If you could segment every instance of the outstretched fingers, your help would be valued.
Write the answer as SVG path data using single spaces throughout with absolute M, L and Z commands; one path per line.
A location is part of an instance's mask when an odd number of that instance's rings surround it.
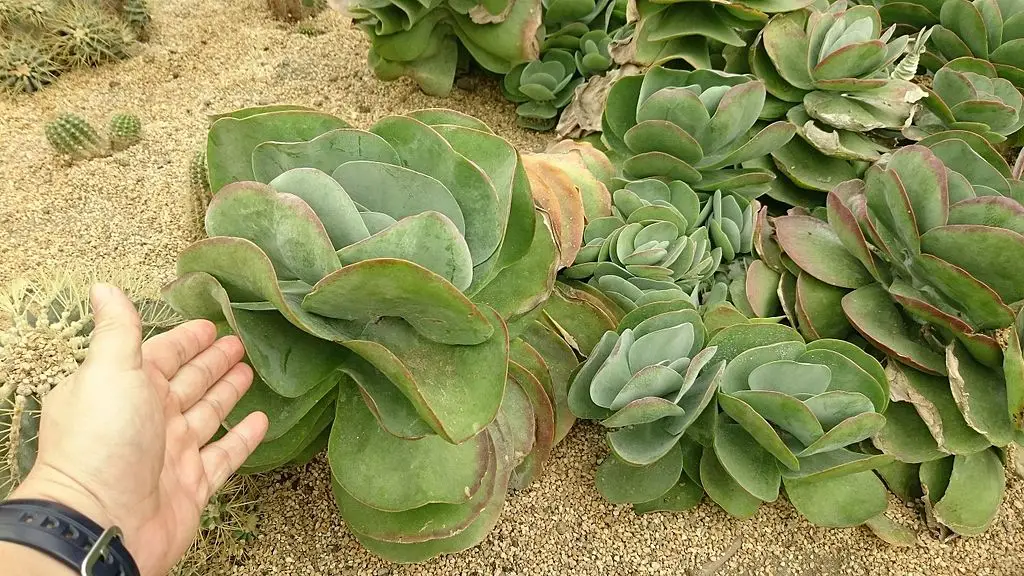
M 250 414 L 237 425 L 229 430 L 224 437 L 202 448 L 200 455 L 207 479 L 208 493 L 196 495 L 202 497 L 200 501 L 204 504 L 211 495 L 221 488 L 234 472 L 239 468 L 258 446 L 267 432 L 269 423 L 266 415 L 261 412 L 255 412 Z
M 190 430 L 195 436 L 200 446 L 204 445 L 211 439 L 227 416 L 251 385 L 253 378 L 252 368 L 243 363 L 237 363 L 196 402 L 189 408 L 183 414 Z
M 244 349 L 240 340 L 235 336 L 228 336 L 218 340 L 197 355 L 183 366 L 169 380 L 169 393 L 175 396 L 182 412 L 186 411 L 202 398 L 225 374 L 240 362 L 244 355 Z
M 216 338 L 216 328 L 213 323 L 207 320 L 192 320 L 180 325 L 169 331 L 152 337 L 142 344 L 143 359 L 161 373 L 165 379 L 170 380 L 183 366 L 212 345 Z

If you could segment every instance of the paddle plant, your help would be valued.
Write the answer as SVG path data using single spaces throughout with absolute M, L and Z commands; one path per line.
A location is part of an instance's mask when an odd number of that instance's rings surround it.
M 887 357 L 892 404 L 886 414 L 887 422 L 873 443 L 905 465 L 891 475 L 911 475 L 933 509 L 935 520 L 962 534 L 975 534 L 985 529 L 995 514 L 1005 486 L 997 449 L 1024 438 L 1024 361 L 1020 345 L 1021 269 L 1024 252 L 1024 206 L 1010 193 L 1020 191 L 985 161 L 968 162 L 973 151 L 963 140 L 949 139 L 930 148 L 916 144 L 896 151 L 886 163 L 871 167 L 862 179 L 843 182 L 828 194 L 826 220 L 797 212 L 771 219 L 762 213 L 756 221 L 755 244 L 764 264 L 746 278 L 746 299 L 767 316 L 782 312 L 808 339 L 860 337 Z
M 555 297 L 551 315 L 542 310 L 554 287 L 556 270 L 575 256 L 584 219 L 607 213 L 607 189 L 586 167 L 602 165 L 598 152 L 574 146 L 522 160 L 513 147 L 473 118 L 445 110 L 425 110 L 383 118 L 367 130 L 354 129 L 335 116 L 297 107 L 275 106 L 237 111 L 214 118 L 207 138 L 207 176 L 213 196 L 204 220 L 209 237 L 189 246 L 178 258 L 177 279 L 164 289 L 164 298 L 186 318 L 207 318 L 242 339 L 255 374 L 253 387 L 226 420 L 231 426 L 251 410 L 263 410 L 271 419 L 267 438 L 242 468 L 253 473 L 308 460 L 326 445 L 336 501 L 347 526 L 370 551 L 397 562 L 416 561 L 476 545 L 494 525 L 510 486 L 523 486 L 539 475 L 554 443 L 566 435 L 574 417 L 566 408 L 568 375 L 577 363 L 575 352 L 560 335 L 573 333 L 565 312 L 578 323 L 611 323 L 603 308 Z
M 900 130 L 912 119 L 916 103 L 926 96 L 926 92 L 917 85 L 893 75 L 896 62 L 908 50 L 909 36 L 895 36 L 895 26 L 883 30 L 878 10 L 868 5 L 848 6 L 845 1 L 838 1 L 823 11 L 807 9 L 774 16 L 757 35 L 747 53 L 747 67 L 763 83 L 779 111 L 795 126 L 798 136 L 772 153 L 770 166 L 784 176 L 773 183 L 770 196 L 791 205 L 819 206 L 824 204 L 825 194 L 840 182 L 859 177 L 871 162 L 877 161 L 891 146 L 891 132 Z
M 490 72 L 507 74 L 515 65 L 538 59 L 540 45 L 537 34 L 541 31 L 541 0 L 510 0 L 481 4 L 456 0 L 434 1 L 408 5 L 388 1 L 380 2 L 361 0 L 347 2 L 332 0 L 331 5 L 352 18 L 354 23 L 369 36 L 371 43 L 368 60 L 376 75 L 384 80 L 394 80 L 405 75 L 413 79 L 425 93 L 443 97 L 451 91 L 459 62 L 467 63 L 466 56 Z

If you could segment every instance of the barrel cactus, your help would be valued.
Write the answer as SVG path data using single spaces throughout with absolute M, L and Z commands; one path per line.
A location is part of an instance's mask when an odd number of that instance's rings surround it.
M 963 474 L 992 469 L 991 457 L 968 458 L 969 464 L 955 464 L 963 457 L 1006 445 L 1020 437 L 1024 424 L 1024 375 L 1020 341 L 1020 321 L 1011 305 L 1024 297 L 1015 281 L 1023 273 L 1015 268 L 1024 257 L 1024 228 L 1019 224 L 1024 208 L 1011 194 L 1017 189 L 993 166 L 979 157 L 964 140 L 953 138 L 926 146 L 912 145 L 894 152 L 886 164 L 869 168 L 863 180 L 846 181 L 828 194 L 827 221 L 800 214 L 758 219 L 755 244 L 768 270 L 748 286 L 750 298 L 761 301 L 774 284 L 783 310 L 808 338 L 849 337 L 854 331 L 890 359 L 895 403 L 887 413 L 887 424 L 874 443 L 902 462 L 914 464 L 949 458 L 947 463 L 930 465 L 945 469 L 950 488 L 943 493 L 952 501 L 962 498 L 963 483 L 950 481 L 949 470 L 964 468 Z M 947 507 L 945 524 L 964 534 L 978 533 L 995 513 L 1003 490 L 1001 483 L 987 497 Z M 931 432 L 908 440 L 909 431 Z
M 0 85 L 6 91 L 13 93 L 25 92 L 30 93 L 38 91 L 55 80 L 60 71 L 60 66 L 56 63 L 50 50 L 44 47 L 37 46 L 35 42 L 27 38 L 20 37 L 8 39 L 0 45 Z
M 771 153 L 786 144 L 794 136 L 794 128 L 789 122 L 774 122 L 766 126 L 757 123 L 765 105 L 766 92 L 764 83 L 746 76 L 708 70 L 683 71 L 654 66 L 642 75 L 624 77 L 615 83 L 609 93 L 602 121 L 604 140 L 613 151 L 624 156 L 622 167 L 623 182 L 651 177 L 672 181 L 682 181 L 698 191 L 713 193 L 717 189 L 752 199 L 764 192 L 774 177 L 771 171 L 759 168 L 743 168 L 737 166 Z
M 963 56 L 949 62 L 935 73 L 928 96 L 924 101 L 926 110 L 915 119 L 915 126 L 904 131 L 908 136 L 920 138 L 949 129 L 956 129 L 977 132 L 993 143 L 1004 142 L 1006 138 L 1024 127 L 1024 95 L 1008 80 L 998 77 L 996 68 L 988 61 Z
M 72 1 L 62 5 L 53 15 L 53 48 L 55 57 L 69 67 L 84 66 L 94 66 L 110 61 L 119 60 L 127 57 L 132 35 L 126 26 L 117 16 L 90 2 Z
M 113 275 L 67 271 L 54 274 L 43 273 L 17 280 L 6 290 L 0 293 L 0 314 L 10 326 L 0 334 L 0 498 L 5 497 L 24 479 L 36 458 L 41 402 L 48 393 L 74 372 L 85 358 L 93 325 L 88 296 L 89 285 L 101 279 L 116 284 L 131 298 L 140 314 L 144 338 L 174 327 L 180 320 L 167 305 L 149 295 L 144 283 L 136 279 Z
M 87 159 L 104 155 L 106 151 L 106 146 L 99 134 L 86 119 L 74 114 L 64 113 L 45 125 L 44 131 L 47 141 L 56 152 L 71 159 Z
M 349 528 L 368 549 L 395 562 L 416 561 L 476 545 L 495 523 L 509 486 L 524 486 L 542 470 L 545 458 L 573 421 L 566 407 L 567 379 L 576 358 L 544 311 L 563 259 L 573 260 L 579 240 L 572 237 L 586 215 L 581 190 L 598 190 L 578 151 L 567 150 L 521 159 L 513 147 L 473 118 L 448 110 L 424 110 L 383 118 L 366 131 L 354 129 L 339 118 L 300 107 L 273 106 L 215 116 L 207 140 L 208 179 L 213 195 L 205 218 L 209 237 L 188 247 L 178 259 L 178 278 L 163 290 L 166 300 L 185 317 L 207 317 L 242 339 L 256 376 L 253 388 L 227 420 L 230 425 L 255 408 L 267 412 L 271 423 L 267 438 L 242 469 L 253 473 L 307 458 L 326 445 L 337 504 Z
M 141 121 L 138 116 L 128 113 L 119 113 L 112 116 L 109 124 L 109 138 L 111 146 L 114 150 L 123 150 L 137 143 L 141 138 Z

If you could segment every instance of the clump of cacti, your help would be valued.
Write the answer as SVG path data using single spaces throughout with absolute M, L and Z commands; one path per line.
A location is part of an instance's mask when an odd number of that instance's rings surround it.
M 110 281 L 125 290 L 140 312 L 145 337 L 167 329 L 179 322 L 172 310 L 160 301 L 149 297 L 146 284 L 136 279 L 109 277 L 78 272 L 63 272 L 50 275 L 40 273 L 34 277 L 15 281 L 7 290 L 0 292 L 0 314 L 10 326 L 0 334 L 0 498 L 4 497 L 18 485 L 35 462 L 41 403 L 45 395 L 71 374 L 85 358 L 93 325 L 88 298 L 89 285 L 100 279 Z
M 147 39 L 150 19 L 146 0 L 119 0 L 115 1 L 93 0 L 14 0 L 0 5 L 0 85 L 10 92 L 34 92 L 52 81 L 62 73 L 81 66 L 95 66 L 105 62 L 123 59 L 130 55 L 132 42 Z
M 44 131 L 47 140 L 58 154 L 74 160 L 87 159 L 106 154 L 106 144 L 92 125 L 82 117 L 74 114 L 66 113 L 60 115 L 54 120 L 46 124 Z
M 113 150 L 123 150 L 137 143 L 141 138 L 141 121 L 137 115 L 126 113 L 114 114 L 109 123 L 109 140 Z

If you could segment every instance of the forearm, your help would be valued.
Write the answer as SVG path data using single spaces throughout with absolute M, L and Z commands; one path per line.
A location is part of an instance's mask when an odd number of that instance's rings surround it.
M 22 545 L 0 542 L 0 576 L 59 576 L 76 574 L 76 572 L 63 564 L 41 553 Z

